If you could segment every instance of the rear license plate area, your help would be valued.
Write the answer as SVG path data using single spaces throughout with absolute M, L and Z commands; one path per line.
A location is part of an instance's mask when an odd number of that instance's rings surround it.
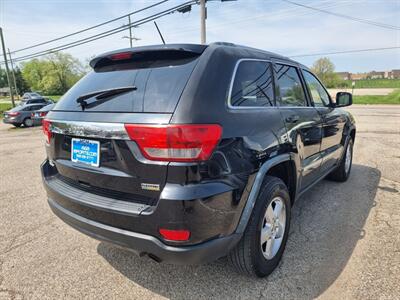
M 71 161 L 74 162 L 81 163 L 97 167 L 99 167 L 100 159 L 100 142 L 86 139 L 71 138 Z

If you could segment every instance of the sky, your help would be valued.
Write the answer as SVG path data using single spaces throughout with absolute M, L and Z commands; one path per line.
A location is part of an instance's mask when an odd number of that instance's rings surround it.
M 400 47 L 400 31 L 388 29 L 361 23 L 301 7 L 279 0 L 240 0 L 232 2 L 214 1 L 207 2 L 207 43 L 219 41 L 230 42 L 258 48 L 288 56 L 371 48 L 392 47 Z M 6 45 L 12 51 L 45 41 L 80 30 L 134 11 L 155 3 L 160 0 L 0 0 L 0 25 L 3 29 Z M 292 0 L 306 5 L 345 15 L 400 27 L 400 0 L 367 0 L 361 1 L 337 0 Z M 361 72 L 400 69 L 400 49 L 335 55 L 327 55 L 336 66 L 336 71 Z M 189 13 L 175 13 L 157 20 L 159 26 L 167 43 L 200 43 L 200 14 L 198 5 L 194 5 Z M 65 51 L 87 63 L 89 58 L 104 52 L 129 47 L 129 40 L 122 37 L 130 34 L 126 31 Z M 98 28 L 57 42 L 13 54 L 14 58 L 19 56 L 26 55 L 80 39 L 126 24 L 129 20 L 125 19 Z M 141 40 L 134 41 L 134 46 L 157 44 L 161 42 L 153 23 L 151 22 L 134 29 L 134 36 Z M 133 21 L 184 2 L 186 0 L 171 0 L 161 5 L 132 16 Z M 310 67 L 322 55 L 307 57 L 297 57 L 294 59 Z

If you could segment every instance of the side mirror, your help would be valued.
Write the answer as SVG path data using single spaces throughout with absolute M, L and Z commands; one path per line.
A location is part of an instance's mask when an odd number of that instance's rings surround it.
M 343 107 L 352 105 L 352 94 L 347 92 L 338 92 L 336 95 L 336 107 Z

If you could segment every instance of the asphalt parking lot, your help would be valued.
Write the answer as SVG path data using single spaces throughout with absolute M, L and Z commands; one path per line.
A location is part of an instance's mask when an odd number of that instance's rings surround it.
M 147 258 L 139 258 L 129 252 L 84 236 L 63 223 L 52 214 L 47 204 L 40 177 L 39 166 L 44 159 L 44 138 L 40 128 L 15 129 L 3 123 L 0 127 L 0 299 L 56 299 L 60 298 L 121 299 L 143 299 L 166 298 L 183 299 L 196 298 L 240 299 L 269 298 L 304 299 L 315 298 L 400 299 L 400 106 L 354 106 L 348 110 L 353 112 L 357 122 L 357 132 L 352 173 L 349 181 L 343 184 L 324 180 L 309 191 L 294 205 L 291 232 L 283 259 L 278 269 L 265 279 L 254 279 L 236 274 L 224 258 L 208 265 L 196 266 L 176 266 L 157 263 Z

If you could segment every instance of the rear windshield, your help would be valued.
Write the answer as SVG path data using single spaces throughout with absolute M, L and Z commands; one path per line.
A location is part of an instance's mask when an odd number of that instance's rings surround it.
M 182 59 L 172 60 L 167 63 L 164 60 L 163 64 L 147 64 L 136 69 L 128 64 L 112 68 L 102 68 L 96 69 L 85 76 L 66 93 L 57 104 L 53 110 L 64 111 L 82 111 L 82 107 L 76 100 L 81 96 L 99 91 L 130 87 L 135 87 L 135 90 L 118 94 L 101 101 L 96 101 L 95 97 L 85 100 L 96 105 L 85 106 L 85 111 L 102 112 L 173 112 L 176 106 L 186 84 L 195 66 L 197 59 L 196 57 L 189 59 Z

